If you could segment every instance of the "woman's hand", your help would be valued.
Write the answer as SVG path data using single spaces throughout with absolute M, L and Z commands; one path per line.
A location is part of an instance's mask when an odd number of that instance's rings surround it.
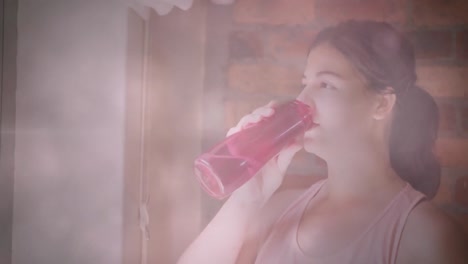
M 235 199 L 241 202 L 260 207 L 264 205 L 276 190 L 278 189 L 282 182 L 286 171 L 294 155 L 302 148 L 302 144 L 296 140 L 295 142 L 281 150 L 279 154 L 266 163 L 264 167 L 251 179 L 232 194 L 230 199 Z M 274 108 L 275 102 L 272 101 L 266 105 L 255 110 L 250 114 L 243 117 L 236 126 L 230 129 L 226 135 L 229 136 L 242 130 L 253 124 L 260 122 L 261 120 L 274 114 Z

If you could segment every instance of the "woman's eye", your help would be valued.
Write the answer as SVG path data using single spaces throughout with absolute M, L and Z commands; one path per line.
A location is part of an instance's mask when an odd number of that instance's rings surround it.
M 335 89 L 335 88 L 334 86 L 330 84 L 325 82 L 321 82 L 319 86 L 320 88 L 329 89 Z

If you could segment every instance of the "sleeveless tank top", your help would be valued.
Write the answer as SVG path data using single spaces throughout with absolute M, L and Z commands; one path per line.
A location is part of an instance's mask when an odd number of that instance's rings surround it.
M 397 252 L 402 232 L 407 218 L 411 211 L 425 196 L 411 187 L 409 183 L 390 201 L 382 212 L 376 216 L 360 235 L 340 251 L 331 255 L 318 258 L 314 258 L 305 254 L 298 245 L 297 238 L 297 232 L 301 218 L 310 200 L 314 198 L 325 182 L 327 180 L 322 180 L 313 185 L 294 202 L 290 206 L 277 221 L 269 236 L 259 251 L 255 264 L 392 264 L 396 263 Z

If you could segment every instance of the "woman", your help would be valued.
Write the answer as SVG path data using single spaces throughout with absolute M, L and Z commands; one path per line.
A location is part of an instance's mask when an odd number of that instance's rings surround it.
M 433 98 L 421 88 L 416 87 L 415 61 L 411 44 L 388 24 L 368 21 L 349 21 L 326 29 L 318 34 L 309 53 L 303 79 L 304 89 L 296 98 L 316 108 L 315 126 L 306 132 L 303 139 L 285 149 L 265 166 L 259 174 L 232 195 L 205 229 L 180 258 L 179 263 L 254 263 L 258 264 L 293 263 L 467 263 L 466 242 L 464 236 L 446 216 L 427 201 L 435 195 L 439 185 L 440 167 L 432 152 L 438 126 L 438 110 Z M 305 190 L 290 190 L 275 192 L 281 184 L 285 172 L 293 156 L 302 146 L 307 151 L 315 154 L 327 161 L 328 177 Z M 229 133 L 237 132 L 245 125 L 257 122 L 273 113 L 272 103 L 245 117 Z

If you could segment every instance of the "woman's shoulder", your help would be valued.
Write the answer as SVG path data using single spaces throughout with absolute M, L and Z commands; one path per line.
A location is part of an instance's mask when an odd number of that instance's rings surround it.
M 465 263 L 468 258 L 467 248 L 468 250 L 467 237 L 459 226 L 441 210 L 433 205 L 430 201 L 423 201 L 412 210 L 407 219 L 401 238 L 397 263 Z

